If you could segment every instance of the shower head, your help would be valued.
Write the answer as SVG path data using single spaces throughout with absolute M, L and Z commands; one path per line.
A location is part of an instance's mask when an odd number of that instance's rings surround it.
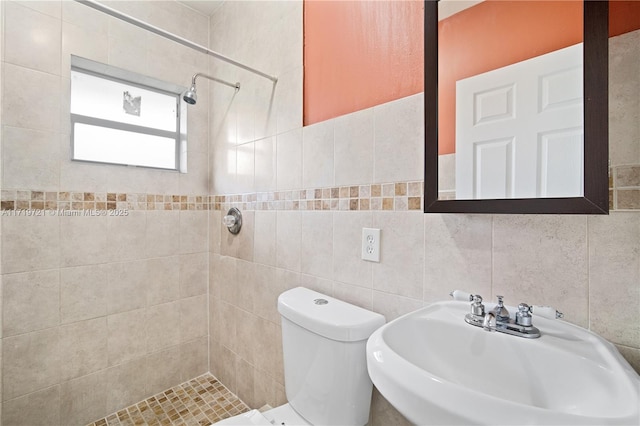
M 238 82 L 234 84 L 217 78 L 200 73 L 193 74 L 191 86 L 188 90 L 184 92 L 183 96 L 183 100 L 187 103 L 191 105 L 195 105 L 197 101 L 196 82 L 196 78 L 201 77 L 223 84 L 232 87 L 237 91 L 240 89 L 240 83 Z
M 196 104 L 197 100 L 197 96 L 196 87 L 194 83 L 190 88 L 190 89 L 186 91 L 183 95 L 183 100 L 187 103 L 192 105 Z

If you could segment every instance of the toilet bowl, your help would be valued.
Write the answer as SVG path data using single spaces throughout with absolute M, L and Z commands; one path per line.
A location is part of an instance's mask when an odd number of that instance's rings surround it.
M 257 409 L 224 420 L 214 425 L 283 425 L 292 426 L 325 425 L 362 426 L 368 422 L 372 391 L 373 386 L 367 372 L 365 348 L 367 340 L 374 331 L 385 323 L 385 318 L 381 315 L 302 287 L 298 287 L 282 293 L 278 299 L 278 310 L 281 315 L 284 365 L 285 391 L 288 403 L 261 413 Z

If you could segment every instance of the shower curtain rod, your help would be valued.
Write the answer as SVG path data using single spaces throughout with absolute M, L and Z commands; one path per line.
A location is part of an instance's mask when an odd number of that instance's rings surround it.
M 204 53 L 231 64 L 251 72 L 270 80 L 275 83 L 278 81 L 277 77 L 272 76 L 256 69 L 241 63 L 198 44 L 157 27 L 149 24 L 143 21 L 104 5 L 94 0 L 75 0 L 75 1 L 129 23 L 154 33 L 168 39 L 200 52 Z

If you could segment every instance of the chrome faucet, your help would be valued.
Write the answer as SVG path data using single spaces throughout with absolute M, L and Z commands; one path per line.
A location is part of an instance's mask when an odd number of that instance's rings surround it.
M 469 298 L 472 300 L 471 306 L 471 312 L 465 315 L 465 321 L 472 325 L 477 326 L 489 331 L 494 331 L 527 338 L 536 338 L 540 337 L 540 330 L 532 325 L 531 307 L 524 303 L 518 304 L 518 311 L 515 315 L 515 319 L 511 319 L 510 315 L 503 302 L 503 296 L 497 296 L 498 300 L 498 304 L 489 312 L 485 312 L 485 307 L 482 303 L 483 299 L 480 295 L 474 295 Z

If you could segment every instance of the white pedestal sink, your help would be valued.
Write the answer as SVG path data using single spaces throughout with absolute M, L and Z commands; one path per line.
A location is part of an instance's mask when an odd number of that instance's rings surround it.
M 464 424 L 507 425 L 532 424 L 576 425 L 640 425 L 640 377 L 622 357 L 613 345 L 590 331 L 563 321 L 534 317 L 534 325 L 541 330 L 541 338 L 529 339 L 485 330 L 465 323 L 464 317 L 469 311 L 469 302 L 448 301 L 433 304 L 394 320 L 374 332 L 367 343 L 367 360 L 369 374 L 374 384 L 385 398 L 412 423 L 423 425 Z

